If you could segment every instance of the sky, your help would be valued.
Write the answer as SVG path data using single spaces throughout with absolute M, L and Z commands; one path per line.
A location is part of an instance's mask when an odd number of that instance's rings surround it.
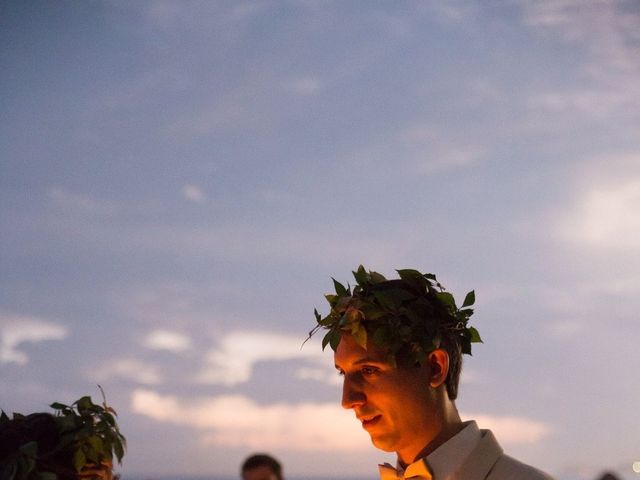
M 244 457 L 259 449 L 281 458 L 288 478 L 374 477 L 379 463 L 394 458 L 375 449 L 351 412 L 340 408 L 341 386 L 330 351 L 322 352 L 318 338 L 299 348 L 314 323 L 313 308 L 326 314 L 332 276 L 346 284 L 359 264 L 392 278 L 400 267 L 432 272 L 458 298 L 475 289 L 477 310 L 472 319 L 484 340 L 465 361 L 458 405 L 461 415 L 493 430 L 506 452 L 563 480 L 591 480 L 607 468 L 630 480 L 638 477 L 630 466 L 640 459 L 640 352 L 640 78 L 640 5 L 636 0 L 368 1 L 3 1 L 0 9 L 0 408 L 9 412 L 47 411 L 53 400 L 69 404 L 85 394 L 99 400 L 102 385 L 129 444 L 121 471 L 125 477 L 193 474 L 235 476 Z

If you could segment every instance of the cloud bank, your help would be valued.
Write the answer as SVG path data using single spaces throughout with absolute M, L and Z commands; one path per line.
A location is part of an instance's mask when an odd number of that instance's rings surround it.
M 356 451 L 370 448 L 370 440 L 350 411 L 345 410 L 338 403 L 318 403 L 310 402 L 261 405 L 242 395 L 227 395 L 186 400 L 172 395 L 164 395 L 149 389 L 137 389 L 132 393 L 131 404 L 134 412 L 164 423 L 189 427 L 201 432 L 200 439 L 201 443 L 230 447 L 244 447 L 252 449 L 281 449 L 311 451 L 323 450 L 330 451 Z M 463 417 L 476 419 L 480 427 L 491 429 L 500 441 L 506 445 L 538 443 L 551 432 L 551 428 L 543 422 L 521 417 L 472 414 Z
M 90 372 L 89 378 L 96 378 L 102 382 L 114 379 L 122 379 L 145 385 L 157 385 L 163 382 L 159 367 L 136 359 L 130 359 L 123 358 L 114 361 L 110 361 L 99 368 Z
M 157 329 L 148 334 L 143 341 L 143 345 L 148 348 L 154 350 L 161 350 L 175 353 L 179 353 L 189 349 L 191 345 L 191 339 L 186 335 L 182 333 L 163 329 Z
M 368 438 L 350 413 L 333 403 L 279 403 L 268 405 L 261 405 L 242 395 L 232 395 L 186 400 L 170 395 L 163 395 L 151 390 L 138 389 L 132 393 L 132 410 L 136 413 L 149 417 L 161 422 L 190 427 L 201 431 L 200 442 L 223 446 L 269 449 L 288 449 L 312 451 L 323 450 L 360 450 L 369 446 Z
M 19 365 L 24 365 L 28 363 L 29 359 L 26 353 L 17 348 L 24 343 L 38 343 L 49 340 L 62 340 L 68 337 L 68 330 L 65 326 L 36 317 L 28 316 L 0 314 L 0 364 L 7 363 L 15 363 Z
M 270 361 L 279 361 L 297 359 L 316 359 L 322 356 L 322 352 L 312 348 L 301 348 L 301 340 L 299 335 L 286 335 L 255 331 L 236 331 L 222 337 L 217 346 L 209 351 L 206 356 L 206 366 L 196 375 L 196 381 L 200 383 L 231 386 L 246 382 L 250 379 L 253 368 L 256 363 Z
M 552 432 L 552 427 L 543 422 L 536 420 L 523 417 L 513 416 L 500 416 L 483 414 L 467 413 L 461 412 L 461 417 L 476 420 L 480 429 L 488 429 L 492 431 L 500 442 L 505 445 L 528 444 L 533 444 L 542 440 Z

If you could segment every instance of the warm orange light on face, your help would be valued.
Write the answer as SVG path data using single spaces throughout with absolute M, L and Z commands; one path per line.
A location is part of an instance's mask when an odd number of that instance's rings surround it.
M 349 335 L 343 335 L 334 356 L 336 366 L 344 376 L 342 404 L 344 408 L 352 409 L 364 428 L 369 434 L 374 445 L 379 449 L 390 452 L 395 451 L 405 463 L 411 463 L 416 455 L 436 436 L 440 429 L 440 411 L 438 407 L 436 389 L 430 386 L 429 368 L 428 364 L 415 368 L 397 368 L 386 363 L 386 351 L 371 343 L 364 349 Z

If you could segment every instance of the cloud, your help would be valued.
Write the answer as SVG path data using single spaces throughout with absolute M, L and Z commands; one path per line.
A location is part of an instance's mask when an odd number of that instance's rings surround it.
M 414 167 L 420 174 L 427 175 L 443 171 L 471 166 L 479 161 L 484 154 L 484 148 L 478 145 L 462 142 L 457 139 L 453 140 L 449 138 L 438 128 L 430 124 L 417 123 L 409 126 L 398 132 L 397 139 L 410 151 L 408 157 L 413 159 Z
M 242 395 L 226 395 L 185 400 L 173 395 L 163 395 L 152 390 L 138 389 L 132 393 L 132 411 L 160 422 L 189 427 L 201 432 L 200 441 L 206 444 L 229 447 L 241 447 L 253 449 L 289 449 L 313 451 L 318 450 L 356 451 L 370 448 L 370 439 L 357 422 L 352 412 L 347 411 L 336 403 L 320 403 L 310 402 L 261 405 Z M 502 443 L 509 445 L 537 443 L 544 438 L 553 430 L 544 423 L 523 417 L 474 414 L 463 417 L 475 419 L 481 428 L 490 428 Z
M 587 87 L 545 92 L 535 96 L 530 101 L 530 106 L 556 112 L 565 112 L 585 114 L 597 118 L 613 115 L 617 123 L 623 115 L 637 115 L 640 111 L 640 85 L 637 80 L 640 73 L 640 45 L 637 41 L 637 27 L 640 17 L 637 9 L 627 8 L 624 3 L 605 0 L 586 2 L 579 0 L 549 0 L 533 1 L 521 0 L 523 23 L 543 35 L 554 34 L 569 44 L 578 46 L 586 50 L 588 58 L 582 69 L 591 85 Z
M 164 350 L 176 353 L 184 351 L 190 348 L 191 344 L 191 339 L 186 335 L 178 332 L 167 330 L 159 329 L 151 332 L 144 338 L 143 345 L 146 347 L 153 350 Z
M 259 14 L 268 6 L 268 2 L 257 1 L 242 1 L 232 2 L 228 5 L 218 2 L 192 2 L 189 8 L 183 8 L 174 2 L 159 0 L 144 6 L 143 14 L 152 26 L 168 29 L 179 27 L 189 31 L 215 27 L 217 31 L 220 27 L 229 30 L 238 26 Z
M 333 366 L 326 362 L 326 359 L 323 359 L 323 366 L 307 366 L 298 368 L 294 373 L 295 378 L 302 380 L 311 380 L 332 385 L 342 385 L 342 378 L 337 373 L 337 372 Z
M 595 185 L 581 195 L 572 211 L 562 215 L 557 224 L 556 230 L 561 238 L 574 242 L 602 248 L 640 249 L 640 183 L 640 179 L 630 179 L 606 185 Z
M 150 329 L 170 331 L 186 331 L 195 324 L 208 323 L 211 319 L 210 298 L 233 293 L 231 288 L 225 283 L 220 282 L 212 284 L 194 283 L 174 281 L 164 281 L 151 284 L 131 285 L 117 290 L 114 296 L 114 302 L 119 305 L 122 314 L 151 326 Z M 150 243 L 146 249 L 152 248 Z
M 459 23 L 469 19 L 477 14 L 477 6 L 469 2 L 463 2 L 456 0 L 450 0 L 446 2 L 425 2 L 424 7 L 429 9 L 436 14 L 438 20 L 446 24 L 454 23 Z
M 284 264 L 301 264 L 319 266 L 353 265 L 356 258 L 370 265 L 390 265 L 406 264 L 409 252 L 419 248 L 424 240 L 416 236 L 405 235 L 400 238 L 391 230 L 362 238 L 353 223 L 336 221 L 334 228 L 344 232 L 341 241 L 337 242 L 333 230 L 318 228 L 294 228 L 273 224 L 263 226 L 258 223 L 251 224 L 235 220 L 219 226 L 192 226 L 169 224 L 126 225 L 119 229 L 106 228 L 78 224 L 73 227 L 77 235 L 89 237 L 94 244 L 109 250 L 131 251 L 138 250 L 157 255 L 187 255 L 200 261 L 218 258 L 243 264 L 259 261 L 280 262 Z M 408 223 L 397 228 L 409 232 L 417 228 L 414 224 Z M 176 297 L 176 318 L 181 299 Z M 170 319 L 168 313 L 159 311 L 163 318 Z M 140 316 L 151 318 L 150 314 L 140 311 Z M 211 314 L 203 310 L 203 319 Z M 163 303 L 161 297 L 157 303 Z
M 288 191 L 271 188 L 270 189 L 266 189 L 259 193 L 260 199 L 265 201 L 269 203 L 289 203 L 294 202 L 299 200 L 295 195 Z
M 563 321 L 558 321 L 546 326 L 547 333 L 551 338 L 561 340 L 571 339 L 576 335 L 584 331 L 585 326 L 583 322 L 572 320 L 561 320 Z
M 542 440 L 552 432 L 551 426 L 543 422 L 523 417 L 513 416 L 499 416 L 461 412 L 461 418 L 475 419 L 481 429 L 490 429 L 500 441 L 502 443 L 506 445 L 527 444 L 533 444 Z
M 584 252 L 592 256 L 598 254 L 608 271 L 614 265 L 613 260 L 624 259 L 616 265 L 631 268 L 636 265 L 635 258 L 630 252 L 640 249 L 640 156 L 637 152 L 625 153 L 610 152 L 582 159 L 577 170 L 573 169 L 567 183 L 566 194 L 568 198 L 552 210 L 543 212 L 536 221 L 522 226 L 522 231 L 531 235 L 542 235 L 545 240 L 549 239 L 575 247 L 584 248 Z M 625 279 L 620 276 L 621 271 L 618 266 L 618 274 L 605 285 L 599 284 L 599 288 L 616 293 L 629 293 L 637 290 L 632 283 L 638 280 Z
M 101 382 L 116 378 L 128 380 L 137 383 L 145 385 L 158 385 L 163 381 L 158 367 L 135 359 L 117 359 L 106 363 L 99 368 L 91 371 L 91 379 L 97 378 Z
M 29 316 L 12 315 L 0 314 L 0 364 L 5 363 L 15 363 L 19 365 L 24 365 L 28 363 L 29 359 L 26 353 L 17 349 L 19 345 L 26 342 L 37 343 L 49 340 L 61 340 L 67 338 L 68 334 L 68 330 L 65 326 L 35 317 Z
M 483 149 L 476 146 L 452 146 L 448 147 L 439 147 L 426 158 L 418 164 L 418 171 L 425 175 L 429 175 L 441 171 L 466 167 L 470 166 L 478 162 L 484 153 Z
M 243 447 L 251 449 L 290 449 L 310 451 L 325 450 L 355 451 L 369 448 L 370 440 L 352 414 L 336 403 L 280 403 L 261 405 L 242 395 L 231 395 L 185 400 L 169 395 L 162 395 L 151 390 L 138 389 L 132 393 L 132 410 L 136 413 L 147 416 L 161 422 L 190 427 L 201 432 L 200 441 L 206 444 L 230 447 Z
M 254 365 L 260 362 L 318 358 L 323 352 L 310 348 L 301 348 L 301 338 L 297 335 L 285 335 L 254 331 L 236 331 L 223 336 L 216 347 L 208 352 L 206 359 L 207 365 L 196 375 L 196 381 L 208 384 L 220 384 L 229 386 L 247 382 L 250 378 Z
M 63 188 L 59 187 L 52 187 L 47 192 L 49 200 L 54 207 L 65 213 L 73 213 L 83 215 L 112 215 L 116 213 L 116 209 L 114 205 L 94 198 L 88 195 L 70 192 Z
M 204 203 L 207 198 L 203 190 L 199 186 L 192 184 L 188 184 L 183 186 L 182 190 L 182 194 L 184 198 L 192 202 L 197 203 Z
M 156 99 L 161 96 L 167 96 L 184 91 L 192 87 L 193 83 L 187 72 L 165 67 L 141 72 L 137 75 L 123 79 L 112 89 L 106 89 L 96 94 L 96 107 L 103 113 L 104 107 L 121 111 L 127 111 L 141 108 L 145 102 L 157 101 Z
M 309 96 L 317 94 L 321 90 L 322 86 L 321 82 L 318 78 L 312 77 L 303 77 L 290 80 L 284 84 L 285 89 L 297 95 L 302 96 Z

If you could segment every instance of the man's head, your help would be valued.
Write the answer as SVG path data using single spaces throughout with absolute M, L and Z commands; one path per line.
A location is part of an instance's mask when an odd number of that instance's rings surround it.
M 255 454 L 248 457 L 243 463 L 241 469 L 241 475 L 243 480 L 283 480 L 282 469 L 281 465 L 276 459 L 269 455 L 265 454 Z
M 474 303 L 474 292 L 468 293 L 460 309 L 456 306 L 454 298 L 437 281 L 434 275 L 421 273 L 415 270 L 398 270 L 401 279 L 388 280 L 376 272 L 367 272 L 361 265 L 354 275 L 357 282 L 352 291 L 334 280 L 336 294 L 326 296 L 331 306 L 331 312 L 323 318 L 315 311 L 318 326 L 310 334 L 321 328 L 329 330 L 323 340 L 323 349 L 328 343 L 335 352 L 335 366 L 344 377 L 342 406 L 353 410 L 377 447 L 386 451 L 396 451 L 403 462 L 408 463 L 454 434 L 460 422 L 454 402 L 457 392 L 463 353 L 470 353 L 472 342 L 481 341 L 478 332 L 466 324 L 473 312 L 469 307 Z

